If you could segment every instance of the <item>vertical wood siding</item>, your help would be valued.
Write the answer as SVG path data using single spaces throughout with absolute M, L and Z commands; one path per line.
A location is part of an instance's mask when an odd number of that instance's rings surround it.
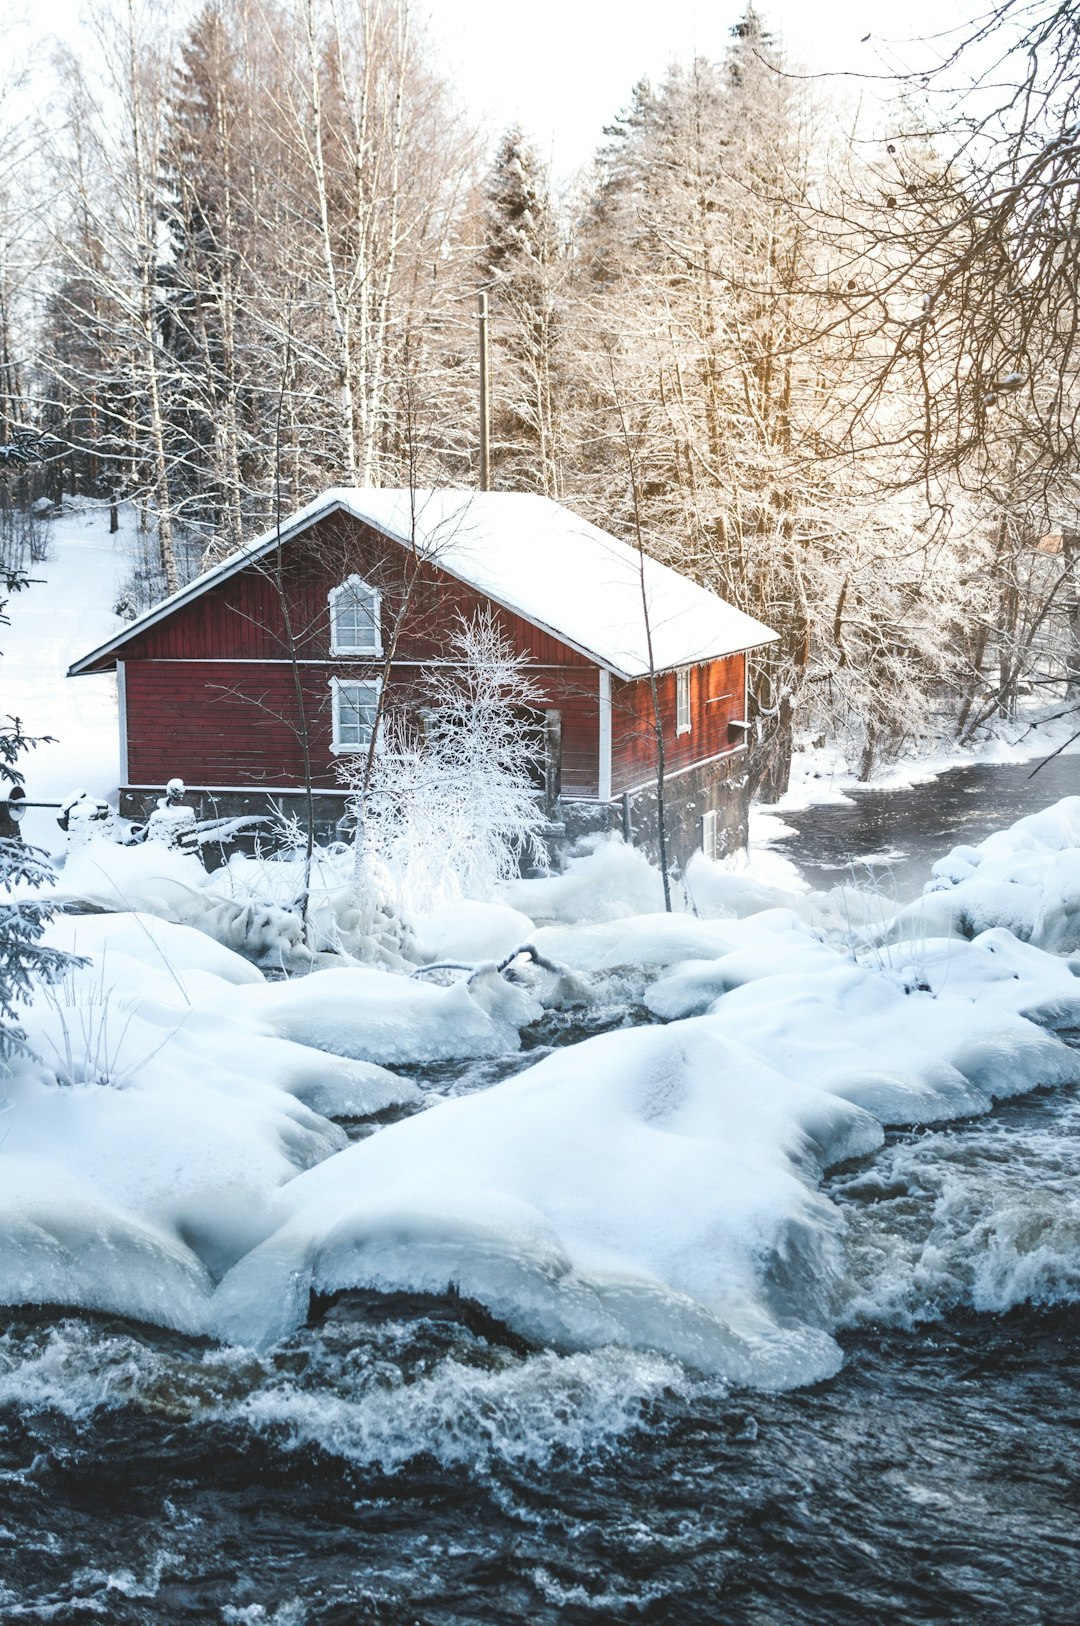
M 671 773 L 739 747 L 729 739 L 728 724 L 744 717 L 745 656 L 740 654 L 690 668 L 690 731 L 679 735 L 676 731 L 676 673 L 663 673 L 657 680 L 667 771 Z M 647 678 L 628 683 L 612 681 L 612 794 L 650 782 L 656 771 L 656 748 L 652 698 Z
M 288 624 L 302 665 L 304 708 L 319 788 L 337 786 L 339 758 L 331 750 L 330 676 L 363 677 L 378 671 L 379 662 L 331 658 L 328 593 L 356 572 L 381 592 L 383 641 L 401 612 L 412 563 L 405 549 L 347 515 L 333 515 L 284 548 L 279 583 L 273 557 L 235 574 L 130 641 L 121 651 L 126 666 L 128 784 L 154 785 L 178 774 L 194 786 L 294 785 L 303 778 L 297 709 L 288 653 Z M 487 608 L 514 649 L 540 668 L 533 674 L 543 696 L 539 704 L 562 713 L 562 793 L 569 796 L 595 796 L 598 790 L 599 668 L 585 656 L 427 562 L 419 562 L 402 622 L 388 698 L 391 704 L 415 712 L 424 704 L 419 671 L 408 664 L 445 658 L 455 627 Z M 727 724 L 743 714 L 743 655 L 691 669 L 691 733 L 675 736 L 675 673 L 659 679 L 670 770 L 729 750 Z M 612 679 L 612 794 L 647 781 L 655 771 L 649 683 L 623 683 Z

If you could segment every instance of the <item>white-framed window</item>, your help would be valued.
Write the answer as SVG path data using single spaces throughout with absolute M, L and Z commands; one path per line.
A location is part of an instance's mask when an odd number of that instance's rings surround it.
M 691 680 L 691 668 L 682 668 L 676 672 L 676 734 L 680 735 L 691 732 L 690 686 Z
M 719 857 L 718 845 L 719 843 L 718 814 L 716 810 L 708 810 L 702 816 L 702 850 L 705 857 L 714 861 Z
M 331 655 L 381 655 L 380 596 L 378 590 L 363 581 L 359 576 L 352 575 L 329 593 Z
M 370 744 L 376 720 L 381 684 L 380 679 L 358 680 L 335 678 L 331 678 L 332 704 L 332 750 L 341 753 L 366 752 Z

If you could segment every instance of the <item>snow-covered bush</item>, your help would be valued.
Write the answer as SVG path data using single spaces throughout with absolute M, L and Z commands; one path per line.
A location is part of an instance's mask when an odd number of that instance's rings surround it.
M 487 899 L 498 883 L 517 873 L 522 855 L 542 868 L 547 863 L 541 835 L 546 820 L 532 778 L 536 752 L 536 710 L 542 697 L 526 673 L 524 658 L 515 654 L 489 615 L 483 613 L 468 623 L 462 621 L 452 641 L 454 664 L 432 668 L 425 674 L 429 699 L 422 734 L 397 714 L 384 714 L 372 759 L 353 758 L 345 772 L 353 794 L 357 892 L 373 908 L 389 903 L 407 914 L 423 912 L 460 898 Z

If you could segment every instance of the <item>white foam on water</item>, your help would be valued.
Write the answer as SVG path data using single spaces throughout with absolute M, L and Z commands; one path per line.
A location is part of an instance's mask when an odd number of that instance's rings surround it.
M 495 1370 L 477 1368 L 447 1357 L 429 1375 L 410 1383 L 385 1365 L 364 1393 L 352 1394 L 302 1388 L 288 1379 L 270 1382 L 217 1413 L 221 1421 L 238 1422 L 272 1435 L 278 1445 L 297 1450 L 313 1446 L 354 1463 L 394 1474 L 419 1455 L 430 1455 L 443 1466 L 485 1471 L 498 1463 L 541 1468 L 557 1456 L 586 1459 L 640 1425 L 646 1405 L 667 1390 L 687 1388 L 686 1371 L 676 1362 L 621 1347 L 567 1355 L 544 1352 Z
M 80 1426 L 89 1426 L 98 1413 L 128 1407 L 177 1423 L 219 1423 L 265 1435 L 279 1450 L 317 1449 L 350 1462 L 395 1474 L 420 1455 L 430 1455 L 444 1466 L 487 1472 L 496 1464 L 543 1466 L 557 1456 L 582 1462 L 640 1425 L 647 1406 L 668 1390 L 689 1396 L 705 1387 L 675 1360 L 620 1347 L 563 1355 L 549 1350 L 523 1357 L 488 1348 L 483 1366 L 446 1354 L 411 1378 L 406 1363 L 397 1359 L 398 1342 L 415 1347 L 417 1323 L 381 1322 L 377 1341 L 330 1347 L 319 1330 L 306 1331 L 272 1358 L 233 1349 L 158 1350 L 131 1334 L 67 1318 L 41 1327 L 14 1329 L 0 1336 L 0 1408 L 16 1408 L 25 1415 L 57 1412 Z M 150 1589 L 152 1580 L 125 1574 L 109 1584 Z M 107 1584 L 107 1575 L 82 1576 L 91 1592 Z M 714 1381 L 707 1392 L 724 1393 Z
M 886 1148 L 868 1170 L 836 1180 L 831 1189 L 843 1199 L 848 1225 L 847 1268 L 836 1306 L 839 1322 L 850 1325 L 874 1320 L 909 1326 L 960 1310 L 1000 1314 L 1021 1306 L 1044 1307 L 1080 1302 L 1080 1108 L 1074 1100 L 1062 1112 L 1024 1127 L 993 1121 L 937 1132 Z
M 297 1597 L 282 1602 L 268 1610 L 265 1606 L 257 1603 L 245 1606 L 222 1606 L 221 1619 L 227 1626 L 302 1626 L 310 1617 L 310 1609 L 306 1602 Z

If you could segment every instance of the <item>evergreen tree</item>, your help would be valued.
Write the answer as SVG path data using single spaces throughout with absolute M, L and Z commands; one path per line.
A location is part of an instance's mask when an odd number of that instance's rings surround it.
M 556 498 L 560 493 L 563 372 L 562 343 L 562 297 L 567 269 L 543 166 L 517 125 L 502 137 L 485 188 L 481 281 L 490 288 L 496 355 L 495 408 L 493 415 L 493 466 L 495 483 L 507 489 L 534 490 Z
M 53 872 L 43 855 L 12 836 L 0 835 L 0 1064 L 24 1046 L 25 1036 L 17 1020 L 17 1006 L 30 996 L 36 983 L 56 981 L 71 962 L 71 956 L 40 943 L 44 928 L 55 910 L 46 898 L 11 900 L 11 892 L 19 885 L 41 886 L 53 880 Z M 22 752 L 35 742 L 25 734 L 18 717 L 0 717 L 0 794 L 7 796 L 12 787 L 21 785 L 23 777 L 16 763 Z M 28 586 L 25 577 L 0 569 L 0 626 L 9 624 L 4 612 L 9 595 Z
M 175 364 L 169 402 L 170 435 L 177 472 L 177 494 L 188 519 L 200 521 L 228 547 L 240 544 L 244 528 L 244 495 L 250 476 L 265 484 L 269 471 L 258 458 L 251 467 L 251 455 L 258 438 L 258 393 L 250 376 L 251 351 L 244 346 L 246 322 L 242 264 L 248 242 L 249 200 L 244 194 L 252 168 L 243 118 L 244 92 L 235 46 L 218 0 L 209 0 L 183 42 L 169 111 L 166 150 L 168 201 L 164 212 L 171 250 L 159 265 L 162 336 Z

